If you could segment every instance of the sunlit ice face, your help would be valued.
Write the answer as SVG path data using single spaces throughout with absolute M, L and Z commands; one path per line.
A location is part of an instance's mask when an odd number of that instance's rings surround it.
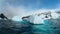
M 57 19 L 60 15 L 54 12 L 51 13 L 52 19 Z
M 37 14 L 34 18 L 34 22 L 32 23 L 37 24 L 43 24 L 45 19 L 45 15 L 43 14 L 39 16 Z

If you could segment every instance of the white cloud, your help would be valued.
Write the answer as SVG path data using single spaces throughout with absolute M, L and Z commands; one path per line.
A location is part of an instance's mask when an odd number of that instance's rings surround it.
M 20 17 L 20 18 L 27 15 L 29 15 L 33 12 L 28 12 L 26 8 L 22 5 L 18 7 L 14 7 L 8 4 L 5 6 L 4 12 L 3 12 L 8 18 L 12 18 L 16 16 Z
M 25 7 L 22 5 L 21 5 L 17 7 L 11 6 L 8 2 L 5 6 L 3 11 L 5 11 L 3 13 L 9 18 L 14 18 L 16 16 L 20 17 L 20 18 L 27 15 L 37 14 L 42 12 L 42 13 L 50 11 L 54 12 L 55 11 L 60 10 L 58 9 L 31 9 L 32 8 L 31 5 L 28 7 L 31 7 L 30 10 L 29 10 Z

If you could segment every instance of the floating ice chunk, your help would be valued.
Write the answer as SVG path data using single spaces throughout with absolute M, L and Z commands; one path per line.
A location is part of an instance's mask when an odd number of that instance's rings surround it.
M 19 18 L 21 17 L 15 16 L 11 19 L 14 21 L 20 21 L 23 20 Z

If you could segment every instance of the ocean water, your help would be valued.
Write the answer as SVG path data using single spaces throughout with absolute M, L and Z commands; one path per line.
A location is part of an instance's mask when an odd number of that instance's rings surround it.
M 54 25 L 53 25 L 53 22 L 50 21 L 50 20 L 44 20 L 44 24 L 34 24 L 27 21 L 21 21 L 22 22 L 8 21 L 8 20 L 0 20 L 0 25 L 2 24 L 2 26 L 0 26 L 0 34 L 59 34 L 60 33 L 60 30 L 58 30 L 58 28 L 60 29 L 60 27 L 53 27 Z M 8 26 L 9 23 L 12 23 L 13 24 Z M 3 26 L 4 22 L 6 25 Z M 13 26 L 13 27 L 10 27 L 10 26 Z M 3 21 L 3 22 L 2 21 Z M 2 23 L 3 23 L 3 24 Z M 7 23 L 7 24 L 6 23 Z M 6 26 L 7 25 L 7 26 Z
M 40 25 L 42 24 L 32 25 L 32 30 L 34 34 L 52 34 L 53 32 L 53 28 L 49 28 L 52 26 L 52 22 L 47 21 L 49 20 L 44 20 L 44 24 Z

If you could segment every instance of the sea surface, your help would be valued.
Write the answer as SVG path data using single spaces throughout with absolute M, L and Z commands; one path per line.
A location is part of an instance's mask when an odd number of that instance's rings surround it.
M 53 20 L 54 19 L 50 20 L 44 20 L 44 24 L 34 24 L 27 21 L 20 21 L 18 22 L 10 20 L 0 20 L 0 34 L 60 34 L 60 20 L 59 19 Z M 55 22 L 56 20 L 56 24 Z

